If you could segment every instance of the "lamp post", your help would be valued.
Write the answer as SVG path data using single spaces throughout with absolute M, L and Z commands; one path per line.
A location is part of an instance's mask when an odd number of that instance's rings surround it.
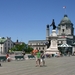
M 2 53 L 2 39 L 1 41 L 1 55 Z M 2 66 L 0 62 L 0 68 Z
M 1 55 L 2 53 L 2 39 L 1 41 Z

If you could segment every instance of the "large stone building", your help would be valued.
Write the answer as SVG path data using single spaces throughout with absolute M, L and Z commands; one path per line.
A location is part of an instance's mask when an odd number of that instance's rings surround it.
M 61 44 L 67 44 L 71 45 L 75 42 L 74 29 L 73 24 L 70 19 L 69 19 L 67 15 L 64 15 L 63 19 L 61 20 L 57 27 L 58 29 L 57 28 L 58 33 L 57 31 L 58 39 L 58 43 L 57 41 L 58 45 Z M 45 43 L 49 41 L 50 39 L 49 40 L 50 33 L 49 29 L 50 31 L 49 26 L 50 25 L 47 25 L 46 32 L 46 40 L 30 40 L 28 43 L 28 45 L 34 48 L 34 49 L 45 50 L 47 49 L 45 48 L 47 48 Z
M 12 38 L 6 37 L 8 38 L 2 37 L 0 39 L 0 54 L 5 54 L 14 46 L 14 42 L 10 39 Z
M 46 44 L 44 44 L 48 41 L 46 40 L 32 40 L 28 42 L 28 45 L 32 47 L 34 49 L 42 50 L 46 50 Z
M 58 26 L 58 44 L 65 44 L 66 43 L 72 45 L 75 40 L 74 31 L 73 23 L 71 21 L 66 14 L 65 16 L 64 14 L 64 18 L 61 20 L 59 25 Z

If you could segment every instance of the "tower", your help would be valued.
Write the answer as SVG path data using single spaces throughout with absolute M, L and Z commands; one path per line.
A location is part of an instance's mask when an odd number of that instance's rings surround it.
M 75 38 L 74 33 L 74 29 L 73 24 L 70 19 L 69 19 L 67 15 L 64 15 L 63 19 L 62 19 L 58 25 L 58 44 L 67 44 L 71 45 L 75 39 L 74 36 Z
M 69 36 L 73 36 L 74 32 L 73 24 L 71 22 L 67 15 L 64 15 L 63 19 L 61 20 L 59 25 L 58 26 L 58 35 L 62 35 L 63 36 L 64 35 Z
M 49 40 L 49 36 L 50 34 L 49 31 L 50 33 L 49 25 L 47 25 L 46 28 L 46 40 Z

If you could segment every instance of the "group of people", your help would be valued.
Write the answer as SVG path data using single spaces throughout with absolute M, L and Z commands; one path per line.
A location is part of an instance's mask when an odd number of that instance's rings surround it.
M 38 66 L 42 67 L 40 66 L 45 66 L 45 56 L 44 51 L 40 51 L 38 50 L 34 55 L 36 59 L 36 67 Z

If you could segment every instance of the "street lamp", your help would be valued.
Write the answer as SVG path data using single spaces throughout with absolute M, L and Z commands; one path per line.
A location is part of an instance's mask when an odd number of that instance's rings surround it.
M 2 44 L 3 44 L 1 39 L 1 55 L 2 53 Z

